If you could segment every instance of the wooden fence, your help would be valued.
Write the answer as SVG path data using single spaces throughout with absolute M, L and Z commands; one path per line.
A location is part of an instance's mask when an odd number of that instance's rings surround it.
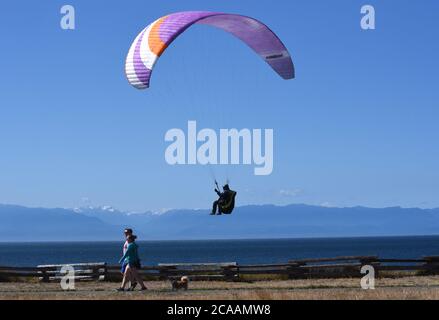
M 105 280 L 107 272 L 107 267 L 106 263 L 102 262 L 100 263 L 85 263 L 65 265 L 40 265 L 37 267 L 39 274 L 39 279 L 44 282 L 55 281 L 59 281 L 62 277 L 69 276 L 73 276 L 77 280 L 93 280 L 97 281 L 101 280 Z M 71 267 L 72 269 L 68 268 Z
M 144 266 L 139 273 L 145 278 L 159 280 L 176 279 L 186 275 L 192 280 L 217 280 L 234 281 L 260 278 L 274 275 L 292 279 L 317 278 L 328 278 L 361 277 L 361 268 L 366 265 L 370 265 L 374 267 L 377 276 L 398 276 L 401 272 L 422 275 L 439 275 L 439 256 L 426 257 L 419 259 L 382 259 L 376 256 L 348 256 L 344 257 L 291 260 L 287 263 L 271 264 L 239 265 L 237 262 L 219 263 L 189 264 L 184 263 L 168 264 L 159 264 L 155 266 Z M 0 267 L 0 281 L 15 278 L 37 278 L 42 281 L 58 281 L 67 274 L 62 265 L 42 265 L 37 267 Z M 74 276 L 76 280 L 121 280 L 120 266 L 109 266 L 105 263 L 87 263 L 85 264 L 71 264 L 75 271 Z
M 76 280 L 104 280 L 107 273 L 106 263 L 82 263 L 80 264 L 58 265 L 40 265 L 36 267 L 0 267 L 0 281 L 5 280 L 19 278 L 36 278 L 43 282 L 58 281 L 63 277 L 71 275 Z M 69 273 L 70 271 L 74 271 L 74 273 Z M 73 269 L 68 268 L 73 266 Z

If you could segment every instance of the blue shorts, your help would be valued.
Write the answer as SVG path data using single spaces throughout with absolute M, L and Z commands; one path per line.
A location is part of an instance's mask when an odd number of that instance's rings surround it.
M 123 262 L 121 268 L 121 273 L 124 274 L 127 266 L 128 264 L 125 262 Z

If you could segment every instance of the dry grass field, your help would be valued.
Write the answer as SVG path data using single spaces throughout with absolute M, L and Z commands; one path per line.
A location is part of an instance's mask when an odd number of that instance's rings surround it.
M 376 290 L 361 290 L 359 279 L 326 279 L 298 280 L 243 282 L 190 282 L 190 289 L 186 292 L 171 292 L 170 282 L 162 282 L 156 281 L 147 283 L 149 290 L 145 292 L 116 292 L 117 283 L 101 282 L 76 283 L 76 290 L 68 292 L 61 290 L 60 284 L 34 283 L 0 283 L 0 299 L 51 299 L 74 300 L 126 300 L 130 299 L 135 300 L 179 299 L 246 300 L 272 299 L 281 300 L 289 299 L 298 300 L 306 299 L 333 300 L 391 299 L 430 299 L 439 300 L 439 276 L 426 276 L 420 277 L 415 276 L 392 279 L 388 278 L 376 279 Z

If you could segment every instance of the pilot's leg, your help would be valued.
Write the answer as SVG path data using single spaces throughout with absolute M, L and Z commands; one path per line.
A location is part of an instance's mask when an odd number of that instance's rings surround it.
M 217 201 L 218 211 L 217 215 L 222 215 L 221 208 L 221 207 L 224 203 L 224 199 L 220 198 L 222 199 L 220 199 Z
M 213 206 L 212 210 L 211 215 L 215 215 L 217 211 L 218 206 L 218 202 L 220 201 L 214 201 L 213 204 Z

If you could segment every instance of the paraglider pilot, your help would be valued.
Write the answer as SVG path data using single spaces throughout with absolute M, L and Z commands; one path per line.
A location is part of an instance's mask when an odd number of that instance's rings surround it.
M 234 199 L 236 195 L 236 192 L 231 190 L 228 184 L 224 185 L 223 188 L 223 192 L 220 192 L 219 188 L 217 183 L 216 182 L 217 188 L 215 188 L 215 190 L 219 198 L 218 200 L 214 201 L 212 210 L 211 215 L 220 215 L 223 213 L 227 214 L 231 214 L 234 208 Z

